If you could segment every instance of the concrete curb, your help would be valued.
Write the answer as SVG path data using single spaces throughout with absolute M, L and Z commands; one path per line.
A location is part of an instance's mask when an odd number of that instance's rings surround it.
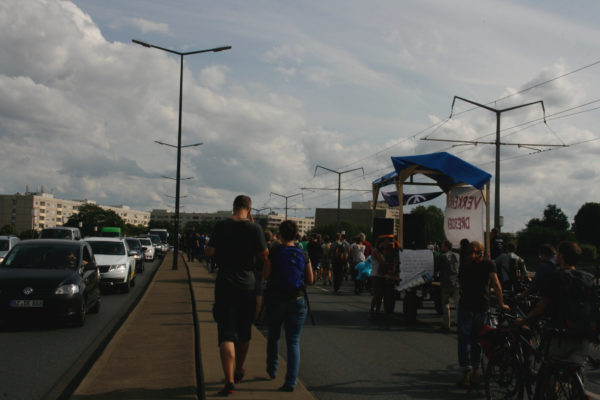
M 153 283 L 154 278 L 160 267 L 159 265 L 154 271 L 148 285 L 136 296 L 127 309 L 116 319 L 99 332 L 92 344 L 87 348 L 47 393 L 42 398 L 52 400 L 56 399 L 58 400 L 69 399 L 73 393 L 83 380 L 89 371 L 126 320 L 136 307 L 147 291 Z

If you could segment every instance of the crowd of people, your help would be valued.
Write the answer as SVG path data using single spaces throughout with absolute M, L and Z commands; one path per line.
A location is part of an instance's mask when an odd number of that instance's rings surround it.
M 330 286 L 333 294 L 339 295 L 342 282 L 349 279 L 354 281 L 354 293 L 359 295 L 368 283 L 371 294 L 370 316 L 385 315 L 393 314 L 396 295 L 395 288 L 400 280 L 400 245 L 392 235 L 380 235 L 372 246 L 362 233 L 348 240 L 342 232 L 332 238 L 314 233 L 310 238 L 300 237 L 296 223 L 288 220 L 281 223 L 277 236 L 253 223 L 250 198 L 242 195 L 233 200 L 233 218 L 217 223 L 211 237 L 192 232 L 186 242 L 189 260 L 205 258 L 218 267 L 215 289 L 214 316 L 218 326 L 218 342 L 226 386 L 218 394 L 226 396 L 234 392 L 235 385 L 243 380 L 245 374 L 244 363 L 250 343 L 252 323 L 264 314 L 267 331 L 267 349 L 265 369 L 269 378 L 275 378 L 278 372 L 278 358 L 281 334 L 285 330 L 288 360 L 284 384 L 279 390 L 290 392 L 296 387 L 300 361 L 300 337 L 308 309 L 307 286 L 318 282 L 325 287 Z M 479 330 L 489 322 L 489 311 L 492 306 L 508 312 L 510 308 L 504 301 L 504 293 L 510 292 L 522 297 L 537 293 L 542 299 L 529 314 L 518 320 L 519 325 L 528 323 L 545 314 L 552 320 L 559 320 L 559 303 L 567 301 L 561 296 L 559 271 L 574 270 L 580 250 L 575 242 L 562 242 L 556 249 L 550 245 L 542 245 L 539 250 L 540 263 L 532 280 L 523 259 L 517 255 L 514 242 L 504 243 L 498 232 L 493 230 L 489 254 L 482 243 L 464 239 L 456 250 L 450 241 L 443 241 L 439 248 L 431 246 L 435 261 L 434 274 L 440 285 L 442 310 L 441 329 L 448 332 L 456 324 L 458 363 L 462 374 L 457 386 L 468 389 L 480 383 L 483 354 L 478 338 Z M 554 352 L 562 357 L 585 353 L 587 341 L 577 339 L 556 341 Z M 369 279 L 365 280 L 360 266 L 370 265 Z M 451 302 L 456 305 L 456 321 L 452 321 Z
M 480 369 L 483 357 L 479 334 L 484 326 L 490 324 L 489 313 L 491 306 L 501 311 L 510 311 L 510 307 L 504 302 L 504 295 L 508 293 L 516 299 L 523 299 L 535 294 L 539 300 L 529 312 L 516 320 L 517 325 L 529 324 L 541 317 L 546 318 L 548 327 L 552 327 L 556 332 L 550 341 L 547 355 L 550 360 L 560 360 L 582 365 L 589 351 L 590 340 L 589 335 L 581 330 L 576 332 L 565 322 L 566 314 L 572 313 L 566 305 L 574 302 L 562 288 L 569 285 L 569 273 L 573 273 L 582 251 L 576 243 L 571 241 L 560 242 L 556 248 L 549 244 L 541 245 L 538 251 L 539 262 L 533 279 L 526 267 L 523 258 L 516 254 L 516 246 L 514 242 L 505 243 L 494 228 L 491 237 L 490 253 L 487 257 L 483 243 L 462 241 L 459 249 L 453 250 L 450 242 L 444 241 L 436 260 L 436 273 L 440 280 L 443 316 L 442 329 L 448 332 L 452 326 L 449 299 L 453 299 L 457 307 L 458 358 L 462 376 L 457 383 L 457 387 L 469 389 L 481 383 Z M 586 279 L 592 285 L 593 275 L 578 271 L 577 279 Z

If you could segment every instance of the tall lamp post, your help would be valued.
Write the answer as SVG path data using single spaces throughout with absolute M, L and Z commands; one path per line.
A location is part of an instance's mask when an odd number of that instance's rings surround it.
M 176 174 L 175 219 L 174 234 L 175 238 L 172 269 L 175 270 L 178 268 L 179 236 L 179 221 L 180 179 L 181 157 L 181 148 L 182 150 L 181 139 L 182 113 L 182 101 L 183 79 L 183 68 L 184 56 L 208 52 L 218 52 L 231 49 L 231 46 L 218 47 L 210 49 L 187 52 L 180 52 L 153 45 L 148 43 L 133 39 L 132 42 L 149 48 L 155 48 L 170 53 L 175 54 L 180 56 L 180 77 L 179 100 L 178 138 L 177 149 L 177 170 Z
M 298 193 L 293 195 L 290 195 L 286 196 L 272 192 L 271 191 L 270 195 L 275 195 L 280 197 L 285 198 L 285 220 L 287 220 L 288 216 L 288 212 L 287 214 L 288 208 L 288 199 L 292 197 L 299 196 L 303 196 L 303 194 L 302 193 Z

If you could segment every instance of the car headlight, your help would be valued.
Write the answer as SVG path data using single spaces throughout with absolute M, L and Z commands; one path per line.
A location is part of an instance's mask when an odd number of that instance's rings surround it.
M 111 265 L 109 269 L 109 271 L 119 270 L 122 269 L 126 269 L 126 264 L 119 264 L 115 265 Z
M 67 285 L 62 285 L 56 289 L 55 294 L 60 295 L 71 295 L 79 293 L 79 286 L 78 286 L 74 284 L 65 284 Z

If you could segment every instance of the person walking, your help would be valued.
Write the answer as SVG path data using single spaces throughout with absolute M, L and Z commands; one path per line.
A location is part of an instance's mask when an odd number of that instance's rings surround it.
M 296 386 L 300 362 L 300 336 L 307 313 L 307 304 L 304 296 L 305 292 L 305 284 L 314 284 L 314 277 L 310 259 L 306 257 L 301 248 L 295 246 L 294 241 L 298 228 L 294 221 L 286 220 L 280 224 L 279 228 L 283 243 L 272 248 L 264 268 L 264 278 L 267 282 L 265 293 L 268 331 L 267 346 L 266 369 L 270 378 L 275 379 L 278 369 L 278 361 L 279 349 L 282 326 L 285 330 L 287 353 L 287 369 L 284 384 L 279 390 L 287 392 L 292 392 Z
M 520 256 L 516 254 L 516 246 L 515 242 L 508 242 L 506 246 L 507 254 L 509 261 L 509 274 L 511 283 L 511 287 L 514 292 L 519 293 L 529 284 L 531 280 L 524 260 Z
M 250 344 L 252 323 L 255 315 L 256 301 L 254 262 L 264 262 L 268 253 L 262 228 L 253 222 L 251 211 L 252 205 L 250 197 L 241 194 L 233 200 L 233 218 L 217 222 L 210 240 L 206 248 L 206 257 L 214 257 L 218 270 L 215 285 L 214 317 L 217 323 L 220 356 L 225 379 L 225 385 L 218 395 L 226 396 L 234 393 L 234 383 L 240 383 L 245 373 L 244 364 Z
M 334 294 L 339 294 L 341 285 L 344 278 L 344 269 L 348 258 L 347 247 L 344 245 L 342 233 L 338 233 L 336 236 L 336 240 L 331 246 L 330 251 L 331 261 L 333 273 L 333 286 Z
M 313 234 L 310 241 L 308 242 L 306 250 L 308 254 L 311 264 L 314 269 L 315 280 L 318 280 L 321 276 L 321 265 L 320 265 L 323 254 L 322 246 L 321 242 L 321 238 L 319 234 Z
M 356 295 L 360 295 L 362 287 L 361 289 L 362 282 L 357 279 L 358 272 L 355 268 L 357 264 L 365 261 L 365 246 L 361 237 L 356 235 L 354 242 L 350 245 L 349 249 L 350 259 L 350 267 L 352 278 L 354 282 L 355 289 L 354 290 Z
M 537 269 L 534 277 L 529 287 L 525 288 L 520 295 L 521 298 L 527 297 L 530 294 L 537 294 L 541 288 L 545 283 L 545 281 L 553 272 L 557 270 L 556 261 L 556 250 L 551 244 L 542 244 L 538 251 L 538 256 L 540 260 L 540 263 Z
M 469 253 L 460 267 L 458 278 L 460 289 L 460 297 L 458 309 L 458 359 L 463 376 L 456 386 L 468 389 L 480 383 L 479 369 L 482 359 L 482 349 L 477 339 L 478 330 L 488 321 L 488 311 L 490 304 L 490 283 L 494 290 L 494 293 L 501 308 L 508 310 L 511 309 L 503 301 L 502 289 L 496 271 L 496 264 L 488 259 L 484 258 L 484 245 L 480 242 L 474 241 L 469 244 Z
M 452 245 L 450 241 L 444 240 L 440 248 L 441 252 L 437 259 L 438 261 L 438 270 L 440 279 L 442 310 L 443 314 L 442 321 L 442 330 L 446 331 L 450 331 L 451 327 L 451 320 L 450 300 L 451 298 L 457 306 L 459 302 L 459 291 L 458 280 L 460 260 L 460 256 L 452 250 Z
M 321 271 L 322 285 L 332 285 L 331 266 L 331 248 L 332 244 L 329 235 L 324 235 L 323 240 L 322 248 Z

